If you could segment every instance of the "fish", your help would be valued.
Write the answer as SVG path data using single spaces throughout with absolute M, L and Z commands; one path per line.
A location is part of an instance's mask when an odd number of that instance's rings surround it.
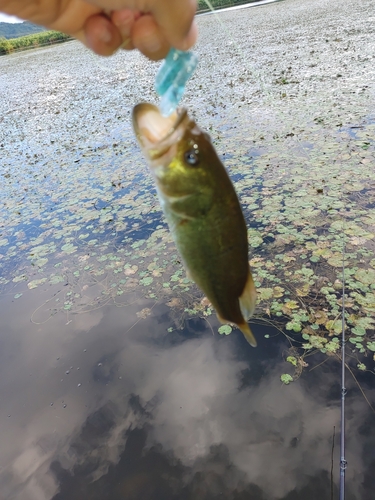
M 189 117 L 186 109 L 179 108 L 167 117 L 162 116 L 157 106 L 149 103 L 140 103 L 134 107 L 132 115 L 134 132 L 154 178 L 160 203 L 189 279 L 195 282 L 211 303 L 220 322 L 234 324 L 239 328 L 250 345 L 254 347 L 258 344 L 247 322 L 254 312 L 256 301 L 256 291 L 248 260 L 248 244 L 246 224 L 236 192 L 224 166 L 218 157 L 209 135 L 198 127 L 194 120 Z

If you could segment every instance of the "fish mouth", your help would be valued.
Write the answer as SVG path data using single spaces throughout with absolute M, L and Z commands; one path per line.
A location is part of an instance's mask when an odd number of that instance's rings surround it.
M 178 109 L 167 117 L 162 116 L 158 107 L 149 103 L 140 103 L 134 107 L 132 117 L 134 130 L 141 147 L 146 156 L 151 160 L 155 160 L 163 156 L 170 151 L 172 146 L 176 144 L 181 138 L 185 130 L 185 122 L 188 121 L 187 112 L 184 108 Z

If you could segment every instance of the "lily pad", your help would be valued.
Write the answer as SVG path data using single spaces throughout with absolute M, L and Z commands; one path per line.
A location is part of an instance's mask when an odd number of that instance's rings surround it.
M 229 335 L 232 331 L 232 327 L 229 325 L 223 325 L 218 328 L 219 335 L 220 334 Z
M 291 375 L 287 374 L 282 374 L 280 377 L 281 382 L 286 385 L 289 385 L 292 381 L 293 383 L 293 377 Z
M 375 284 L 375 270 L 368 268 L 370 269 L 360 269 L 356 272 L 355 277 L 357 280 L 364 284 L 368 285 Z

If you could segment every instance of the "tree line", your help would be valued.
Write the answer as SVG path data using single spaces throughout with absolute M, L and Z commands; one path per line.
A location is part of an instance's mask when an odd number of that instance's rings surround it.
M 18 37 L 25 36 L 41 32 L 47 30 L 43 27 L 26 21 L 25 22 L 15 23 L 0 22 L 0 37 L 3 37 L 7 39 L 18 38 Z
M 4 55 L 23 50 L 34 48 L 42 47 L 47 45 L 51 45 L 62 42 L 67 41 L 72 39 L 70 35 L 54 31 L 43 31 L 43 32 L 35 34 L 11 39 L 7 39 L 3 37 L 0 37 L 0 55 Z

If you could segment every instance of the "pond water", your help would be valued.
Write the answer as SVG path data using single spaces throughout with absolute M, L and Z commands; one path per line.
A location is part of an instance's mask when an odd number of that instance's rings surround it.
M 223 25 L 213 16 L 200 17 L 199 66 L 187 89 L 184 104 L 201 127 L 208 131 L 237 188 L 249 228 L 250 260 L 258 291 L 257 315 L 251 324 L 260 346 L 251 349 L 237 329 L 220 336 L 219 324 L 209 303 L 185 274 L 161 212 L 152 180 L 132 133 L 130 112 L 139 101 L 157 102 L 152 86 L 158 66 L 133 53 L 120 53 L 107 60 L 95 56 L 75 42 L 0 58 L 0 195 L 0 309 L 2 320 L 0 332 L 0 486 L 4 500 L 122 499 L 131 500 L 187 499 L 286 500 L 337 498 L 339 455 L 340 358 L 339 345 L 343 256 L 345 267 L 348 349 L 347 394 L 347 498 L 373 499 L 375 450 L 374 332 L 375 294 L 374 54 L 372 2 L 286 0 L 275 4 L 219 14 Z

